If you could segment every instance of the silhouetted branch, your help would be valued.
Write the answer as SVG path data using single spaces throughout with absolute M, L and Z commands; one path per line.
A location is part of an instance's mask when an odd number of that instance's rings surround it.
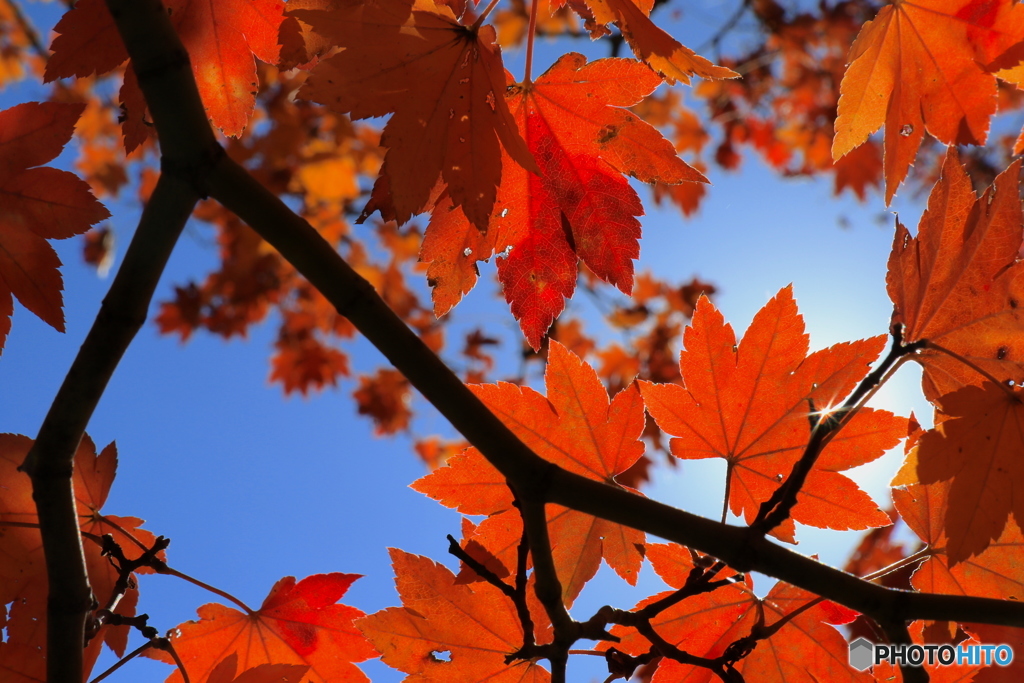
M 144 321 L 157 283 L 177 238 L 198 199 L 192 183 L 173 173 L 163 173 L 158 182 L 116 276 L 92 326 L 44 420 L 37 437 L 21 469 L 31 477 L 45 555 L 49 588 L 47 628 L 47 652 L 62 654 L 46 659 L 49 683 L 80 683 L 82 679 L 82 648 L 86 614 L 92 609 L 93 597 L 87 578 L 72 482 L 72 464 L 79 442 L 108 382 L 128 346 Z

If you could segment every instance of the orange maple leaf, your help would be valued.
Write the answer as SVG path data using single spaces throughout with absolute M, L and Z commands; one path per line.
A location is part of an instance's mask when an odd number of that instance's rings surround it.
M 1001 381 L 1024 379 L 1024 278 L 1024 266 L 1017 259 L 1021 241 L 1022 209 L 1017 195 L 1021 161 L 1012 164 L 980 199 L 975 195 L 969 176 L 960 164 L 956 150 L 951 147 L 944 160 L 941 176 L 932 191 L 916 237 L 912 237 L 904 226 L 898 223 L 888 264 L 887 289 L 894 306 L 893 323 L 902 325 L 905 342 L 927 340 L 956 353 Z M 984 379 L 980 373 L 947 354 L 927 348 L 912 357 L 924 366 L 924 394 L 930 401 L 966 385 L 979 385 Z
M 456 577 L 446 568 L 427 558 L 390 549 L 398 590 L 404 607 L 393 607 L 372 614 L 360 620 L 358 626 L 381 653 L 382 662 L 411 675 L 406 680 L 447 683 L 548 683 L 551 675 L 533 661 L 518 660 L 508 665 L 505 658 L 521 649 L 524 643 L 522 626 L 513 602 L 497 588 L 487 583 L 477 583 L 470 586 L 456 583 Z
M 379 209 L 386 219 L 396 218 L 400 224 L 426 208 L 439 177 L 447 187 L 449 196 L 481 231 L 486 229 L 502 170 L 502 147 L 520 165 L 536 171 L 536 165 L 516 129 L 504 99 L 505 75 L 492 26 L 463 26 L 448 5 L 428 0 L 368 0 L 346 4 L 333 11 L 299 10 L 290 13 L 345 49 L 318 64 L 298 95 L 322 103 L 355 119 L 394 114 L 382 133 L 381 144 L 388 148 L 381 173 L 363 217 Z
M 982 387 L 967 386 L 940 398 L 938 404 L 945 418 L 937 427 L 920 437 L 917 454 L 917 471 L 922 483 L 928 484 L 951 479 L 944 530 L 949 539 L 945 549 L 952 565 L 982 551 L 1003 532 L 1011 511 L 1018 525 L 1024 524 L 1024 465 L 1021 458 L 1024 446 L 1024 394 L 1019 387 L 1011 388 L 987 382 Z
M 674 83 L 678 80 L 689 85 L 692 75 L 708 79 L 738 78 L 739 74 L 727 68 L 718 66 L 681 44 L 655 24 L 648 16 L 654 4 L 651 0 L 636 2 L 632 0 L 585 0 L 597 23 L 604 25 L 615 23 L 637 57 L 647 63 L 670 83 Z
M 991 116 L 996 110 L 996 76 L 987 68 L 1024 39 L 1024 8 L 1012 0 L 903 0 L 881 8 L 875 19 L 865 24 L 850 51 L 850 64 L 842 80 L 832 157 L 837 159 L 861 144 L 884 123 L 886 127 L 884 163 L 887 205 L 905 176 L 926 131 L 945 144 L 984 144 Z
M 295 664 L 309 667 L 302 680 L 312 683 L 364 682 L 369 680 L 353 663 L 373 657 L 377 654 L 352 623 L 365 615 L 357 609 L 336 603 L 359 576 L 354 574 L 330 573 L 310 576 L 296 583 L 294 577 L 285 577 L 274 585 L 260 609 L 247 614 L 216 603 L 206 604 L 197 610 L 200 620 L 187 622 L 178 626 L 171 641 L 191 680 L 205 680 L 228 657 L 235 653 L 242 668 L 247 669 L 266 664 Z M 167 652 L 150 649 L 146 655 L 173 665 L 175 661 Z M 176 671 L 167 678 L 167 683 L 179 683 L 183 680 L 180 671 Z
M 0 203 L 3 207 L 0 217 L 0 352 L 10 329 L 13 306 L 12 295 L 45 322 L 60 331 L 64 332 L 61 262 L 46 240 L 67 238 L 87 231 L 90 226 L 109 216 L 109 212 L 95 199 L 86 183 L 70 172 L 40 166 L 55 158 L 71 138 L 76 123 L 85 108 L 83 104 L 39 103 L 29 102 L 0 112 Z
M 785 288 L 759 311 L 737 347 L 733 330 L 705 296 L 698 302 L 691 325 L 685 330 L 680 365 L 684 385 L 639 383 L 646 407 L 661 429 L 674 436 L 670 448 L 677 457 L 691 459 L 722 457 L 728 462 L 726 494 L 731 511 L 752 521 L 761 503 L 767 500 L 801 455 L 810 437 L 810 412 L 836 407 L 868 370 L 884 344 L 883 337 L 836 345 L 807 356 L 808 339 L 789 286 Z M 906 435 L 906 420 L 881 410 L 861 409 L 823 450 L 798 497 L 791 519 L 822 528 L 859 529 L 888 525 L 889 519 L 869 497 L 839 471 L 874 460 Z M 793 524 L 788 519 L 778 535 L 793 541 Z
M 29 671 L 44 661 L 48 584 L 36 509 L 28 476 L 18 470 L 32 445 L 32 440 L 21 435 L 1 434 L 0 439 L 0 518 L 17 526 L 4 526 L 0 536 L 0 604 L 12 603 L 6 624 L 8 646 L 0 650 L 0 671 L 8 671 L 8 667 Z M 94 539 L 110 533 L 128 558 L 136 558 L 155 542 L 155 536 L 140 527 L 142 519 L 101 514 L 100 509 L 105 503 L 116 472 L 117 450 L 111 443 L 98 454 L 90 437 L 85 434 L 75 454 L 73 480 L 79 525 L 83 533 Z M 118 572 L 95 541 L 85 540 L 83 546 L 90 585 L 98 603 L 106 605 L 113 592 Z M 86 665 L 91 668 L 104 642 L 120 656 L 124 654 L 129 630 L 128 626 L 105 626 L 98 636 L 92 639 L 86 649 Z M 137 588 L 129 588 L 114 611 L 124 616 L 134 616 L 138 595 Z M 151 573 L 151 569 L 141 568 L 138 573 Z
M 915 570 L 911 580 L 916 589 L 926 592 L 980 596 L 1001 599 L 1021 599 L 1024 595 L 1024 567 L 1019 560 L 1024 549 L 1024 536 L 1016 522 L 1008 520 L 998 537 L 976 555 L 955 562 L 950 554 L 947 527 L 952 482 L 939 481 L 931 484 L 913 484 L 892 489 L 893 502 L 901 517 L 907 524 L 932 551 Z
M 227 135 L 237 136 L 242 133 L 254 108 L 257 77 L 253 55 L 268 63 L 276 63 L 279 54 L 278 31 L 284 17 L 282 0 L 219 0 L 215 2 L 192 2 L 188 0 L 166 0 L 165 4 L 175 28 L 189 54 L 193 71 L 203 103 L 212 122 Z M 128 59 L 127 51 L 103 0 L 80 0 L 56 25 L 57 36 L 51 47 L 53 54 L 46 65 L 44 82 L 72 76 L 81 77 L 109 72 Z M 120 96 L 128 114 L 125 125 L 127 152 L 144 139 L 138 128 L 144 112 L 139 110 L 143 101 L 133 69 L 130 64 Z
M 570 53 L 563 56 L 536 81 L 511 87 L 507 96 L 515 121 L 540 168 L 539 175 L 507 162 L 486 235 L 472 227 L 460 211 L 444 200 L 435 209 L 422 246 L 421 260 L 432 262 L 426 274 L 433 288 L 435 314 L 443 315 L 476 283 L 476 261 L 488 259 L 494 251 L 506 253 L 497 263 L 505 297 L 534 350 L 576 286 L 577 260 L 582 260 L 595 274 L 629 294 L 633 283 L 633 260 L 639 256 L 640 223 L 635 217 L 644 213 L 638 196 L 621 173 L 646 182 L 707 182 L 703 175 L 678 158 L 673 147 L 655 128 L 623 108 L 638 103 L 662 82 L 655 74 L 635 60 L 603 59 L 588 64 L 581 54 Z
M 548 398 L 531 389 L 506 383 L 470 386 L 474 392 L 525 444 L 541 457 L 575 473 L 616 486 L 615 476 L 626 471 L 643 455 L 644 444 L 639 440 L 645 421 L 639 393 L 633 385 L 617 394 L 611 402 L 594 369 L 553 340 L 549 347 L 546 380 Z M 508 567 L 515 567 L 515 550 L 522 534 L 521 520 L 504 479 L 474 448 L 414 483 L 413 488 L 465 514 L 488 514 L 472 537 Z M 555 505 L 547 505 L 552 551 L 566 602 L 571 603 L 596 572 L 603 558 L 623 578 L 634 585 L 640 567 L 645 536 L 642 532 Z

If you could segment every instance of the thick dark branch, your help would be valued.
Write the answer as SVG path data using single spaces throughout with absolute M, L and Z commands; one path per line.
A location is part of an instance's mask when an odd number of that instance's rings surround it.
M 48 679 L 52 683 L 80 683 L 82 679 L 82 647 L 86 615 L 92 609 L 93 599 L 87 579 L 72 483 L 72 462 L 82 435 L 121 357 L 145 320 L 152 295 L 175 242 L 198 199 L 191 183 L 165 173 L 159 180 L 117 274 L 90 331 L 49 410 L 22 468 L 31 478 L 46 561 L 50 592 L 47 616 Z

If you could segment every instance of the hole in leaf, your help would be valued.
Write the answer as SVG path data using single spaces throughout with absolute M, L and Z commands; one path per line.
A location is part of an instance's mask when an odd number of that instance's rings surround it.
M 451 662 L 451 652 L 447 650 L 435 650 L 430 653 L 430 656 L 433 661 L 440 662 Z

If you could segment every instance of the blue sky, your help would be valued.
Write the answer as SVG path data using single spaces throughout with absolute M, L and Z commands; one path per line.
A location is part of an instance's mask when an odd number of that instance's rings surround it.
M 343 601 L 369 613 L 397 603 L 386 547 L 398 547 L 452 565 L 444 534 L 458 534 L 459 516 L 406 487 L 426 471 L 410 449 L 410 438 L 375 439 L 369 422 L 357 416 L 350 396 L 354 381 L 310 398 L 288 397 L 267 381 L 274 322 L 254 328 L 247 340 L 226 342 L 201 333 L 185 344 L 159 334 L 150 321 L 143 328 L 115 374 L 88 430 L 100 447 L 115 439 L 120 453 L 119 471 L 105 512 L 146 518 L 148 529 L 173 539 L 168 554 L 171 566 L 224 589 L 257 607 L 277 578 L 333 571 L 364 574 Z M 781 181 L 757 159 L 747 156 L 739 173 L 709 172 L 713 185 L 696 216 L 686 220 L 674 209 L 658 209 L 641 189 L 647 212 L 638 268 L 681 283 L 697 275 L 720 286 L 716 303 L 740 335 L 756 311 L 782 287 L 792 282 L 815 349 L 838 342 L 886 333 L 891 309 L 884 287 L 885 264 L 891 243 L 893 219 L 876 193 L 863 206 L 847 196 L 833 198 L 830 181 Z M 34 435 L 110 284 L 81 262 L 79 239 L 54 244 L 64 263 L 67 334 L 61 336 L 19 306 L 0 363 L 0 431 Z M 690 462 L 671 471 L 660 469 L 647 495 L 715 518 L 720 512 L 724 467 L 716 462 Z M 141 608 L 161 631 L 195 616 L 195 608 L 215 597 L 171 577 L 144 577 Z M 203 276 L 216 263 L 208 226 L 189 224 L 158 289 L 157 300 L 169 299 L 174 285 Z M 639 590 L 629 590 L 605 568 L 580 599 L 577 617 L 586 618 L 588 609 L 608 602 L 625 608 L 662 586 L 645 566 Z M 914 368 L 905 368 L 873 404 L 903 413 L 927 414 Z M 460 319 L 513 322 L 504 301 L 493 297 L 492 271 L 485 270 L 482 285 L 455 310 Z M 840 564 L 860 535 L 799 529 L 800 551 Z M 889 503 L 885 485 L 897 467 L 897 455 L 856 470 L 854 476 L 884 507 Z M 171 670 L 161 663 L 133 662 L 110 681 L 161 681 Z M 122 254 L 139 213 L 135 207 L 111 205 Z M 452 433 L 417 397 L 417 434 Z M 384 361 L 366 342 L 357 341 L 353 355 L 357 369 L 375 368 Z M 893 206 L 907 225 L 916 225 L 921 199 L 898 196 Z M 375 662 L 363 668 L 376 681 L 398 681 L 402 676 Z M 3 108 L 29 98 L 33 88 L 28 86 L 0 94 Z M 571 680 L 602 680 L 601 672 L 588 662 Z M 548 61 L 538 58 L 537 74 L 556 56 L 545 47 Z M 596 319 L 587 329 L 599 332 Z

